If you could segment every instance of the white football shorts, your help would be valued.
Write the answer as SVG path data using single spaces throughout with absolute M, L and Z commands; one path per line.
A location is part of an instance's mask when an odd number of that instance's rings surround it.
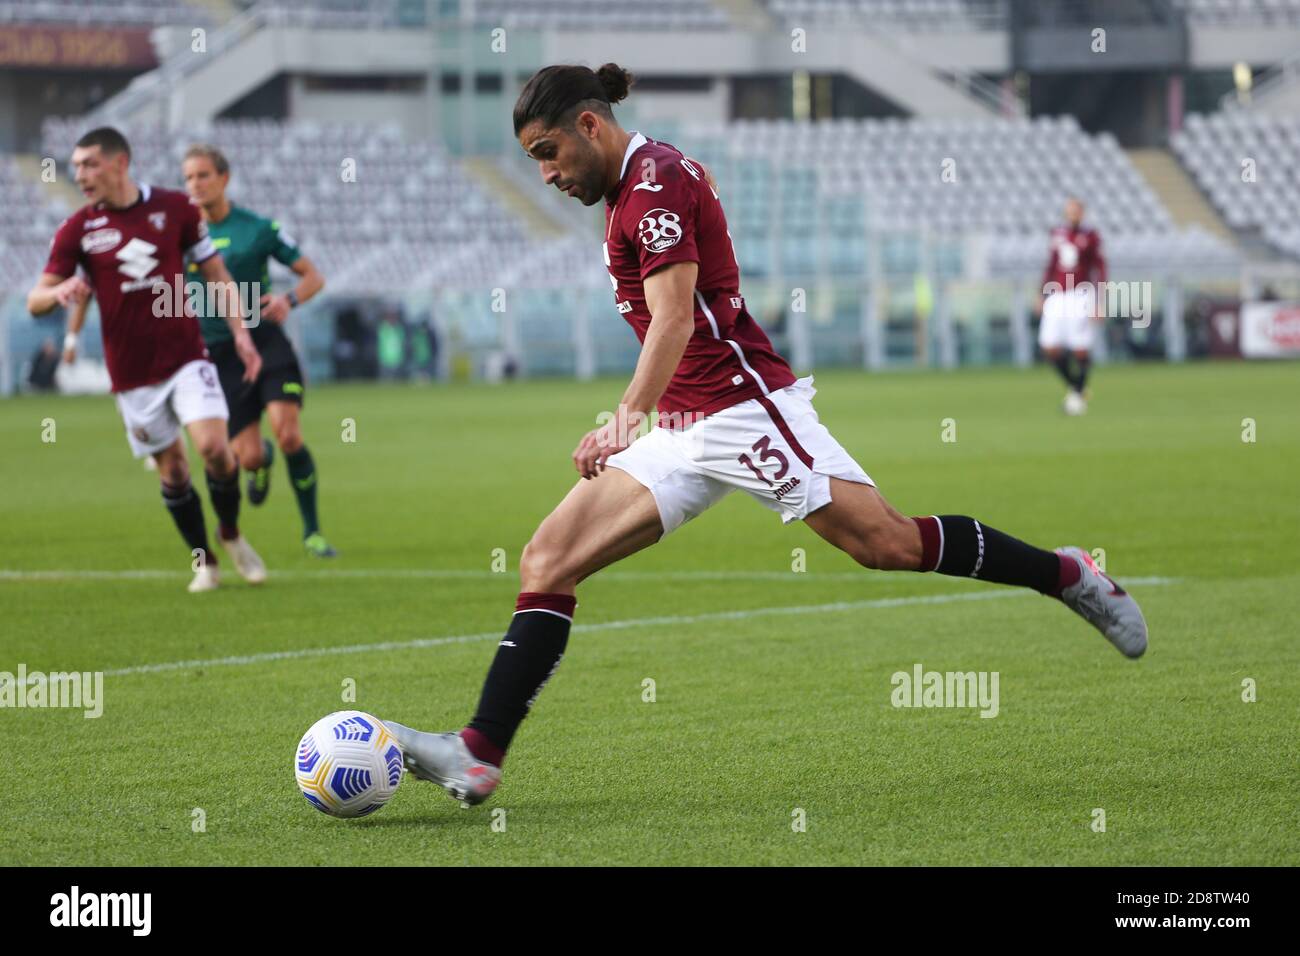
M 210 361 L 199 359 L 185 364 L 165 381 L 116 393 L 116 401 L 126 427 L 129 444 L 135 457 L 142 458 L 162 451 L 176 440 L 182 426 L 203 419 L 228 419 L 228 410 L 215 367 Z
M 819 421 L 811 400 L 815 393 L 812 376 L 765 396 L 745 401 L 702 418 L 683 429 L 657 427 L 608 460 L 609 465 L 622 469 L 651 491 L 656 501 L 665 535 L 700 514 L 738 488 L 781 515 L 784 523 L 800 519 L 831 502 L 829 478 L 833 477 L 874 486 L 874 482 Z
M 1075 351 L 1087 351 L 1091 349 L 1093 340 L 1093 323 L 1091 317 L 1094 296 L 1086 286 L 1064 291 L 1057 291 L 1048 296 L 1044 302 L 1039 332 L 1039 344 L 1042 349 L 1065 348 Z

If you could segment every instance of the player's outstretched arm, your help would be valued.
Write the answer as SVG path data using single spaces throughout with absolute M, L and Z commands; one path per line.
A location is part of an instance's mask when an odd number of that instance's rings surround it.
M 243 380 L 249 382 L 255 381 L 261 369 L 262 362 L 243 319 L 243 310 L 237 287 L 219 254 L 214 254 L 198 264 L 198 270 L 206 282 L 217 285 L 224 300 L 223 314 L 231 331 L 236 351 L 245 368 Z
M 28 294 L 27 305 L 29 312 L 34 316 L 45 315 L 57 306 L 70 306 L 86 300 L 92 292 L 85 281 L 76 275 L 68 277 L 50 273 L 43 273 Z
M 584 440 L 574 455 L 575 465 L 582 477 L 591 477 L 604 470 L 607 459 L 628 446 L 640 423 L 656 406 L 677 368 L 694 329 L 694 293 L 699 265 L 691 260 L 670 264 L 650 274 L 643 283 L 647 306 L 652 316 L 632 380 L 624 394 L 615 418 Z

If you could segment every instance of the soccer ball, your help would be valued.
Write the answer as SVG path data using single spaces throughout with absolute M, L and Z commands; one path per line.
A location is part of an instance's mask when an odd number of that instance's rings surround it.
M 363 712 L 350 710 L 336 712 L 320 719 L 302 737 L 295 755 L 295 775 L 298 786 L 305 798 L 321 811 L 335 817 L 352 818 L 367 815 L 379 809 L 392 797 L 400 782 L 403 769 L 403 755 L 400 746 L 380 720 Z

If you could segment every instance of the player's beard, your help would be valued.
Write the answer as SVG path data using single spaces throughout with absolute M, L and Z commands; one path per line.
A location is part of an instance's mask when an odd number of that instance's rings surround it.
M 600 200 L 605 192 L 603 178 L 603 164 L 600 152 L 593 144 L 584 144 L 583 166 L 579 176 L 575 177 L 574 183 L 577 188 L 575 195 L 585 206 L 591 206 Z

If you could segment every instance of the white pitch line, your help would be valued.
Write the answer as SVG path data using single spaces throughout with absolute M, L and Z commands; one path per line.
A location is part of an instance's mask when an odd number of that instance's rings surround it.
M 888 598 L 798 606 L 784 606 L 683 615 L 638 618 L 572 626 L 571 633 L 586 633 L 651 626 L 674 626 L 728 620 L 742 620 L 767 616 L 805 615 L 846 611 L 1026 597 L 1034 593 L 1028 590 L 1007 588 L 985 591 Z M 284 660 L 423 648 L 500 639 L 504 631 L 498 630 L 476 634 L 300 649 L 207 659 L 146 664 L 104 671 L 105 676 L 124 676 L 213 667 L 243 666 Z M 1177 583 L 1178 578 L 1148 577 L 1131 579 L 1132 585 L 1153 586 Z

